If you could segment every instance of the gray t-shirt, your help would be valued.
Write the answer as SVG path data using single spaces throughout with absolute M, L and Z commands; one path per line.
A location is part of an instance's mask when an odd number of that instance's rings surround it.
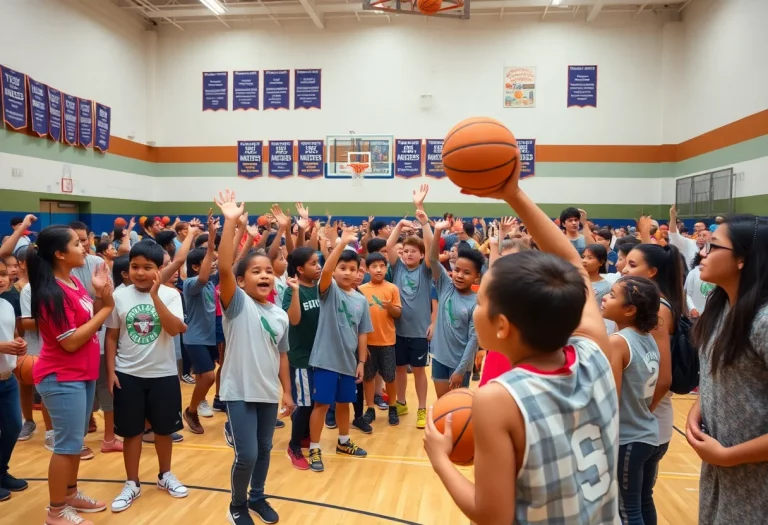
M 720 366 L 715 377 L 711 372 L 710 351 L 711 343 L 700 350 L 700 402 L 703 422 L 709 434 L 725 447 L 731 447 L 768 434 L 768 305 L 764 305 L 758 312 L 753 321 L 750 338 L 754 351 L 745 354 L 728 367 Z M 702 462 L 699 495 L 699 523 L 710 525 L 756 524 L 765 522 L 768 515 L 768 462 L 753 463 L 729 467 L 719 467 Z M 713 333 L 713 340 L 719 336 L 721 325 Z M 721 319 L 720 324 L 727 314 L 727 308 Z
M 622 374 L 620 404 L 619 444 L 624 445 L 635 442 L 645 443 L 654 446 L 659 445 L 659 425 L 650 408 L 658 378 L 659 370 L 659 350 L 653 336 L 647 333 L 641 333 L 632 328 L 627 327 L 621 330 L 615 335 L 624 339 L 629 347 L 630 359 Z
M 104 259 L 93 255 L 86 255 L 85 262 L 83 266 L 71 269 L 71 275 L 75 276 L 85 287 L 92 299 L 95 299 L 95 291 L 92 284 L 92 275 L 95 269 L 101 265 L 105 264 Z
M 410 270 L 399 258 L 393 269 L 393 275 L 392 282 L 399 288 L 402 305 L 402 312 L 401 317 L 395 320 L 396 332 L 397 336 L 411 338 L 426 338 L 426 333 L 431 321 L 431 302 L 430 297 L 431 293 L 432 277 L 430 268 L 423 261 L 416 269 Z
M 586 248 L 586 243 L 583 235 L 579 234 L 578 238 L 574 239 L 568 238 L 569 240 L 580 256 L 582 256 L 584 251 Z
M 612 285 L 607 279 L 603 279 L 599 281 L 591 282 L 591 285 L 595 294 L 598 306 L 600 306 L 602 302 L 602 298 L 610 292 Z
M 215 331 L 216 321 L 215 287 L 218 282 L 218 273 L 211 275 L 206 283 L 201 283 L 198 276 L 185 279 L 183 285 L 183 296 L 187 314 L 186 321 L 188 328 L 184 336 L 184 344 L 216 346 L 216 335 Z
M 446 270 L 440 265 L 441 275 L 435 282 L 435 286 L 438 296 L 438 311 L 434 336 L 431 346 L 434 359 L 449 368 L 454 369 L 456 373 L 463 373 L 471 370 L 478 347 L 478 343 L 473 320 L 473 312 L 477 302 L 477 295 L 473 292 L 465 294 L 459 293 L 456 289 Z
M 367 299 L 360 293 L 356 291 L 346 292 L 340 289 L 334 280 L 324 294 L 320 294 L 320 313 L 317 330 L 309 362 L 310 366 L 324 369 L 350 376 L 355 376 L 357 368 L 358 342 L 359 334 L 369 333 L 373 331 Z

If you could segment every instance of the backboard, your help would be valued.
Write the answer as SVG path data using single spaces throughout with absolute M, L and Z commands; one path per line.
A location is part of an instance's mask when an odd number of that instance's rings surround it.
M 394 156 L 393 152 L 394 144 L 393 135 L 349 134 L 347 135 L 331 135 L 326 137 L 326 178 L 333 179 L 352 179 L 352 171 L 347 165 L 354 163 L 364 163 L 370 165 L 364 175 L 366 179 L 381 179 L 394 178 Z
M 403 14 L 447 18 L 470 19 L 470 4 L 471 0 L 442 0 L 440 8 L 438 12 L 433 14 L 422 13 L 417 6 L 417 0 L 363 0 L 362 6 L 365 11 L 377 11 L 381 13 Z

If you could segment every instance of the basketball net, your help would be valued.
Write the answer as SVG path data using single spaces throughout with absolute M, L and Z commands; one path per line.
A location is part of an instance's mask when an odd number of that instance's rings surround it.
M 352 177 L 352 182 L 353 186 L 363 186 L 364 174 L 367 170 L 369 168 L 369 164 L 365 163 L 347 163 L 346 169 L 351 173 Z

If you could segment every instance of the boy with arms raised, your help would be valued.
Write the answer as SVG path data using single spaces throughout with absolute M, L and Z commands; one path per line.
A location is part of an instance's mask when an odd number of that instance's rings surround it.
M 477 525 L 504 523 L 536 524 L 569 523 L 600 525 L 618 523 L 618 490 L 616 462 L 618 443 L 618 400 L 610 362 L 601 349 L 609 348 L 605 326 L 586 273 L 576 250 L 553 222 L 518 187 L 520 163 L 505 187 L 487 196 L 502 199 L 515 209 L 540 248 L 548 253 L 528 251 L 499 258 L 482 280 L 474 313 L 475 326 L 481 347 L 494 348 L 508 357 L 513 369 L 481 388 L 474 397 L 472 414 L 475 431 L 474 483 L 463 477 L 447 458 L 452 449 L 451 414 L 447 416 L 445 435 L 437 431 L 430 416 L 424 442 L 430 461 L 459 508 Z

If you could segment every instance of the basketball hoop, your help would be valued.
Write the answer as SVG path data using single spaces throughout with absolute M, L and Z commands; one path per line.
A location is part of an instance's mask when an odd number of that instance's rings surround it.
M 367 172 L 370 165 L 367 163 L 362 163 L 355 162 L 351 163 L 346 163 L 346 170 L 351 173 L 353 186 L 362 186 L 365 172 Z

